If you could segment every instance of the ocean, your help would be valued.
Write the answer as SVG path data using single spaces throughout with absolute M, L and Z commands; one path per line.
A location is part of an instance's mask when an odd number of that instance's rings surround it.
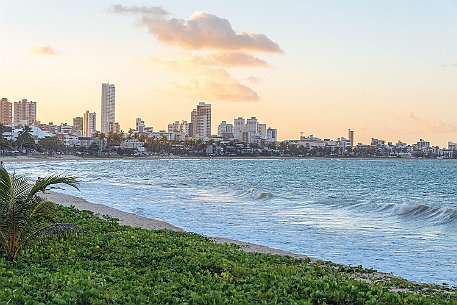
M 66 188 L 56 190 L 64 193 L 81 197 L 91 202 L 104 204 L 125 211 L 165 221 L 184 229 L 205 235 L 223 237 L 256 243 L 325 260 L 387 272 L 415 281 L 457 285 L 457 161 L 449 160 L 340 160 L 308 159 L 286 160 L 256 159 L 205 159 L 171 160 L 102 160 L 8 163 L 7 168 L 35 180 L 39 176 L 58 174 L 77 176 L 81 179 L 81 192 Z

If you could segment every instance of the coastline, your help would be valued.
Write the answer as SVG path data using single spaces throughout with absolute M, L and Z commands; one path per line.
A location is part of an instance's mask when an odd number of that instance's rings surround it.
M 92 203 L 82 198 L 52 191 L 49 191 L 42 197 L 58 204 L 69 207 L 72 206 L 81 211 L 85 210 L 90 211 L 99 216 L 107 215 L 111 217 L 119 219 L 119 224 L 151 230 L 160 230 L 164 229 L 176 232 L 185 232 L 183 229 L 166 222 L 122 211 L 102 204 Z M 381 284 L 387 286 L 391 292 L 402 292 L 417 293 L 416 287 L 423 291 L 452 293 L 452 287 L 429 283 L 423 283 L 404 279 L 393 274 L 371 270 L 364 272 L 359 269 L 359 272 L 354 272 L 351 278 L 364 282 Z M 338 265 L 328 261 L 323 261 L 317 258 L 285 251 L 278 249 L 253 243 L 221 237 L 204 236 L 216 243 L 221 244 L 232 244 L 237 246 L 240 251 L 294 257 L 292 258 L 309 260 L 309 264 L 316 264 L 333 268 L 339 268 Z M 408 282 L 414 286 L 408 287 L 403 285 Z
M 158 230 L 165 229 L 177 232 L 183 232 L 183 229 L 163 221 L 150 218 L 119 210 L 102 204 L 92 203 L 84 199 L 79 197 L 51 191 L 48 191 L 43 197 L 46 199 L 67 207 L 72 206 L 79 210 L 87 210 L 99 215 L 108 215 L 111 217 L 119 219 L 119 224 L 135 227 L 139 227 L 150 230 Z M 214 242 L 222 244 L 234 244 L 238 246 L 240 250 L 247 252 L 255 252 L 267 254 L 283 255 L 290 256 L 295 258 L 308 259 L 312 261 L 316 261 L 316 259 L 308 256 L 293 253 L 257 244 L 220 237 L 207 237 Z
M 166 222 L 126 212 L 101 204 L 93 203 L 79 197 L 56 192 L 51 192 L 42 196 L 48 199 L 64 206 L 73 206 L 79 210 L 87 210 L 99 215 L 108 215 L 119 220 L 119 224 L 135 227 L 139 227 L 150 230 L 157 230 L 166 229 L 178 232 L 183 232 L 183 229 Z M 329 261 L 327 262 L 304 255 L 289 252 L 252 243 L 227 238 L 206 236 L 215 243 L 224 244 L 233 244 L 239 247 L 240 250 L 246 252 L 254 252 L 268 254 L 288 256 L 300 259 L 310 259 L 312 263 L 316 262 L 320 265 L 333 266 L 337 265 Z M 447 291 L 448 288 L 436 283 L 422 283 L 409 280 L 405 280 L 391 273 L 381 272 L 375 272 L 368 274 L 355 274 L 354 278 L 372 283 L 385 283 L 389 281 L 406 281 L 410 283 L 421 285 L 426 285 L 440 291 Z M 140 158 L 136 157 L 130 158 L 82 158 L 75 156 L 62 156 L 62 158 L 11 157 L 9 158 L 0 158 L 1 161 L 8 162 L 18 162 L 62 161 L 71 160 L 75 161 L 82 160 L 134 160 L 138 161 L 145 160 L 161 160 L 158 158 Z M 410 290 L 403 288 L 394 288 L 389 289 L 392 291 L 406 292 Z M 193 157 L 195 158 L 175 158 L 178 159 L 201 159 L 206 160 L 215 158 Z M 272 158 L 239 158 L 245 160 L 274 159 Z M 274 158 L 287 160 L 289 158 Z M 237 159 L 235 158 L 220 158 L 223 159 Z M 400 285 L 395 287 L 401 287 Z
M 59 161 L 83 161 L 124 160 L 135 161 L 158 160 L 329 160 L 338 161 L 351 160 L 372 161 L 376 160 L 381 161 L 389 160 L 404 161 L 431 161 L 435 160 L 444 161 L 454 161 L 457 159 L 415 158 L 381 157 L 326 157 L 306 156 L 302 157 L 290 156 L 218 156 L 214 157 L 210 156 L 180 156 L 176 155 L 168 156 L 157 156 L 153 155 L 149 156 L 124 156 L 102 157 L 92 156 L 84 157 L 72 155 L 61 155 L 55 156 L 37 155 L 35 156 L 0 156 L 0 161 L 4 162 L 28 162 Z

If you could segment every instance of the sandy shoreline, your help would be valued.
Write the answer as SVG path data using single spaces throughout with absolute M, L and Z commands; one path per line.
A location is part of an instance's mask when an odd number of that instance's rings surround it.
M 166 229 L 179 232 L 184 230 L 169 223 L 154 219 L 141 216 L 135 214 L 122 211 L 116 209 L 102 204 L 91 203 L 79 197 L 55 192 L 49 192 L 42 197 L 64 206 L 73 206 L 79 210 L 87 210 L 99 215 L 108 215 L 115 218 L 118 218 L 120 224 L 154 230 Z M 208 237 L 215 242 L 223 244 L 226 243 L 239 245 L 240 249 L 246 252 L 255 252 L 281 255 L 285 255 L 297 258 L 310 258 L 305 255 L 296 254 L 256 244 L 220 237 Z M 309 259 L 315 260 L 313 257 Z

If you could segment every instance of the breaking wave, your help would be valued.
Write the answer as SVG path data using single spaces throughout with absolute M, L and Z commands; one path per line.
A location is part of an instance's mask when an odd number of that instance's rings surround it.
M 274 196 L 271 193 L 263 191 L 259 189 L 255 188 L 252 188 L 247 191 L 242 193 L 241 196 L 242 197 L 247 197 L 252 198 L 256 200 L 265 200 L 269 199 Z
M 443 207 L 432 207 L 428 205 L 422 204 L 392 204 L 383 206 L 380 211 L 389 211 L 398 216 L 404 218 L 408 218 L 430 222 L 437 225 L 448 224 L 457 224 L 457 210 L 453 208 Z

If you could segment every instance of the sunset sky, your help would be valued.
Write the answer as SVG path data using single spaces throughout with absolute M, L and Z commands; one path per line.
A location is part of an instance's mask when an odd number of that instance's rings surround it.
M 116 118 L 124 131 L 134 127 L 135 117 L 140 117 L 156 130 L 166 129 L 168 123 L 178 120 L 190 120 L 190 112 L 200 100 L 210 102 L 213 108 L 213 134 L 221 120 L 233 121 L 237 116 L 256 116 L 261 122 L 278 129 L 280 140 L 298 138 L 301 132 L 327 138 L 347 136 L 347 128 L 355 129 L 356 141 L 367 143 L 374 137 L 396 142 L 400 140 L 412 143 L 423 137 L 436 145 L 445 146 L 448 140 L 457 142 L 457 1 L 394 0 L 390 1 L 269 1 L 261 0 L 239 1 L 194 1 L 190 0 L 146 1 L 44 1 L 1 0 L 0 8 L 0 97 L 6 97 L 12 102 L 25 98 L 38 102 L 38 119 L 44 122 L 69 123 L 86 110 L 96 111 L 100 122 L 101 82 L 116 84 Z

